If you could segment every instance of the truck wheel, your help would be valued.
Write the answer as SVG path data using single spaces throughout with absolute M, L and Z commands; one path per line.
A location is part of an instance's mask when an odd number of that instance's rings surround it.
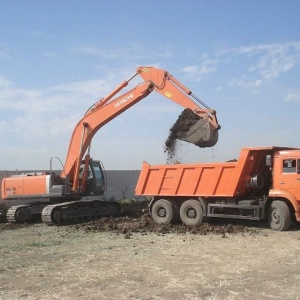
M 155 223 L 162 224 L 168 224 L 176 220 L 176 211 L 174 206 L 172 202 L 168 200 L 162 199 L 160 199 L 155 202 L 152 207 L 151 212 L 152 219 L 153 219 Z
M 181 205 L 180 212 L 180 217 L 183 223 L 186 225 L 192 226 L 200 224 L 202 222 L 204 214 L 203 209 L 199 201 L 195 200 L 187 200 Z
M 291 216 L 290 211 L 288 205 L 284 202 L 279 200 L 275 200 L 270 204 L 268 212 L 268 219 L 271 229 L 279 231 L 284 231 L 288 229 L 289 229 L 291 222 Z

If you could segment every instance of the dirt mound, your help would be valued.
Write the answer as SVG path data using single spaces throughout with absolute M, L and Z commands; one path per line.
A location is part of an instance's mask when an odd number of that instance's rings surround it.
M 201 235 L 214 234 L 225 236 L 228 234 L 232 234 L 259 233 L 259 229 L 250 227 L 246 225 L 227 223 L 215 221 L 207 223 L 203 223 L 197 226 L 187 226 L 181 223 L 164 225 L 165 224 L 158 224 L 154 222 L 149 214 L 144 210 L 148 208 L 148 204 L 147 200 L 142 202 L 138 202 L 126 205 L 122 205 L 122 217 L 116 218 L 104 218 L 85 223 L 73 225 L 73 228 L 79 230 L 83 230 L 87 232 L 93 231 L 94 232 L 98 231 L 103 232 L 111 231 L 120 234 L 124 234 L 124 238 L 130 238 L 131 234 L 136 233 L 140 233 L 145 234 L 149 233 L 166 234 L 170 233 L 183 234 L 189 233 Z
M 249 227 L 239 224 L 228 224 L 223 223 L 217 224 L 209 223 L 205 223 L 195 226 L 187 226 L 181 223 L 164 225 L 154 223 L 151 217 L 147 214 L 143 214 L 141 217 L 137 218 L 124 217 L 118 218 L 105 218 L 82 224 L 75 225 L 75 229 L 82 229 L 88 232 L 92 231 L 94 232 L 98 231 L 103 232 L 111 231 L 120 234 L 124 234 L 124 238 L 129 238 L 132 233 L 141 233 L 145 234 L 149 233 L 166 234 L 170 233 L 183 234 L 190 233 L 200 235 L 214 234 L 221 235 L 224 237 L 228 234 L 243 234 L 248 233 L 252 234 L 261 232 L 259 229 Z
M 158 224 L 153 221 L 147 210 L 148 206 L 148 201 L 142 201 L 140 202 L 121 204 L 122 210 L 122 216 L 120 217 L 103 218 L 96 220 L 68 226 L 68 230 L 83 230 L 86 232 L 113 232 L 119 234 L 123 234 L 125 238 L 129 238 L 134 233 L 140 233 L 145 234 L 149 233 L 164 234 L 173 233 L 180 234 L 184 234 L 188 233 L 200 235 L 207 235 L 209 234 L 220 235 L 225 238 L 228 234 L 256 234 L 260 232 L 260 228 L 249 227 L 249 223 L 244 225 L 242 223 L 234 224 L 234 222 L 229 223 L 227 220 L 215 220 L 195 226 L 187 226 L 181 223 L 164 225 L 165 224 Z M 4 223 L 0 225 L 0 230 L 13 230 L 31 226 L 34 224 L 18 224 Z

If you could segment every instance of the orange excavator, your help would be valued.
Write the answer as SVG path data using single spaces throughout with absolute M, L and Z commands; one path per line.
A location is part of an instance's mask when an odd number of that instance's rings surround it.
M 2 200 L 24 200 L 28 204 L 12 206 L 7 213 L 8 222 L 27 222 L 40 216 L 43 222 L 50 225 L 66 223 L 88 219 L 119 214 L 120 210 L 118 203 L 109 201 L 89 200 L 84 200 L 84 196 L 98 196 L 103 195 L 106 188 L 105 172 L 100 161 L 94 160 L 90 157 L 91 140 L 97 131 L 103 126 L 141 100 L 148 96 L 151 92 L 155 91 L 185 108 L 189 109 L 199 116 L 199 120 L 179 139 L 195 144 L 200 147 L 210 147 L 216 144 L 220 127 L 216 117 L 216 112 L 206 105 L 170 74 L 166 71 L 152 67 L 141 66 L 137 68 L 136 73 L 127 80 L 121 83 L 114 91 L 91 106 L 76 126 L 71 137 L 65 164 L 60 175 L 55 174 L 52 170 L 52 157 L 50 161 L 50 172 L 18 174 L 2 180 Z M 117 97 L 117 94 L 128 85 L 131 80 L 139 74 L 144 80 L 134 88 Z M 36 202 L 43 198 L 50 201 L 44 202 Z M 204 108 L 196 104 L 191 98 L 199 102 Z

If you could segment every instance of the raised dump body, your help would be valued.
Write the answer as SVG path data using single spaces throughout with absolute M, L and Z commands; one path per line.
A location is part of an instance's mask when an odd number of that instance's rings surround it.
M 292 220 L 300 222 L 300 149 L 284 147 L 260 147 L 258 148 L 242 148 L 238 159 L 222 163 L 184 164 L 164 165 L 151 166 L 144 161 L 135 192 L 139 196 L 153 196 L 149 206 L 151 215 L 155 222 L 165 224 L 178 221 L 179 217 L 185 225 L 198 225 L 204 217 L 220 217 L 242 219 L 260 220 L 268 218 L 271 228 L 278 230 L 287 230 Z
M 260 185 L 262 180 L 261 174 L 266 170 L 265 158 L 270 152 L 270 148 L 260 148 L 259 150 L 251 148 L 242 148 L 239 159 L 235 162 L 195 164 L 186 164 L 164 165 L 151 166 L 146 162 L 144 162 L 136 188 L 136 195 L 153 196 L 189 196 L 212 197 L 227 197 L 240 196 L 248 192 L 251 186 Z

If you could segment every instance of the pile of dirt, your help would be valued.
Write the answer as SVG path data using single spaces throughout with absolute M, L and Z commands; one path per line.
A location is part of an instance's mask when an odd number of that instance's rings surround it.
M 74 228 L 83 230 L 87 232 L 114 232 L 120 234 L 124 234 L 124 238 L 129 238 L 134 233 L 140 233 L 145 234 L 149 233 L 166 234 L 170 233 L 183 234 L 189 233 L 199 235 L 206 235 L 210 234 L 219 235 L 225 237 L 229 234 L 255 234 L 260 232 L 260 229 L 244 226 L 246 225 L 227 223 L 203 223 L 196 226 L 187 226 L 181 223 L 164 225 L 155 223 L 149 215 L 145 213 L 141 216 L 137 218 L 126 217 L 116 218 L 104 218 L 86 223 L 74 225 Z
M 220 235 L 225 238 L 228 234 L 255 234 L 261 231 L 257 228 L 249 227 L 249 223 L 244 225 L 241 223 L 235 224 L 232 222 L 221 220 L 214 220 L 207 223 L 203 223 L 196 226 L 187 226 L 180 222 L 176 224 L 170 224 L 166 225 L 162 224 L 158 224 L 154 222 L 148 212 L 148 201 L 138 201 L 133 203 L 123 204 L 121 205 L 122 211 L 121 217 L 102 218 L 97 220 L 70 225 L 67 228 L 71 230 L 82 230 L 86 232 L 113 232 L 119 234 L 123 234 L 125 238 L 129 238 L 134 233 L 140 233 L 145 234 L 149 233 L 164 234 L 172 233 L 181 234 L 189 233 L 199 235 L 207 235 L 209 234 Z M 34 225 L 33 223 L 29 224 L 18 224 L 4 223 L 0 225 L 0 230 L 14 230 Z
M 176 145 L 177 139 L 184 138 L 186 133 L 195 123 L 201 119 L 198 115 L 197 115 L 190 109 L 184 109 L 174 124 L 170 129 L 170 132 L 168 137 L 165 142 L 165 148 L 164 152 L 167 153 L 167 161 L 168 163 L 172 161 L 175 155 L 176 149 Z
M 83 230 L 87 232 L 114 232 L 120 234 L 124 234 L 124 238 L 130 238 L 131 234 L 136 233 L 140 233 L 145 234 L 150 233 L 165 234 L 170 233 L 183 234 L 190 233 L 199 235 L 216 234 L 224 236 L 231 234 L 260 233 L 259 229 L 250 227 L 246 225 L 228 223 L 219 220 L 212 222 L 200 224 L 196 226 L 187 226 L 180 222 L 176 224 L 170 224 L 166 225 L 162 224 L 158 224 L 154 222 L 148 212 L 148 201 L 142 201 L 129 204 L 122 205 L 122 216 L 118 218 L 103 218 L 80 224 L 73 225 L 73 228 L 77 230 Z

